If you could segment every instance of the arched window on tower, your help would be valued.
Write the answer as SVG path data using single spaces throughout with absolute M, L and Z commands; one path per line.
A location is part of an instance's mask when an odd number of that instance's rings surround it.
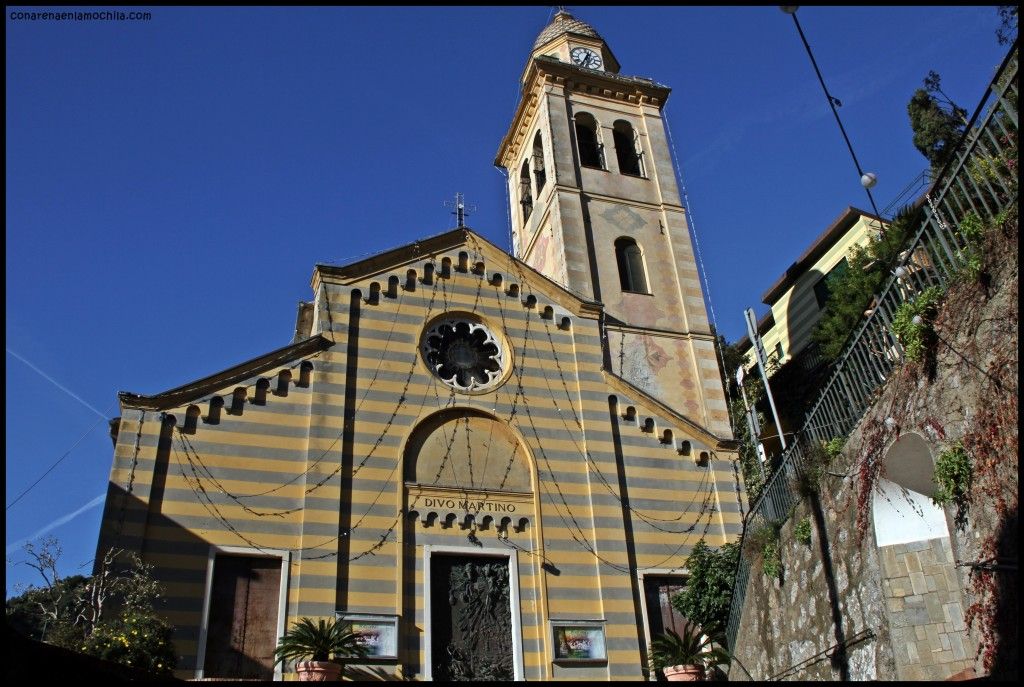
M 620 173 L 635 176 L 644 176 L 642 161 L 642 152 L 637 135 L 631 124 L 623 120 L 617 120 L 613 126 L 613 136 L 618 164 Z
M 522 206 L 523 219 L 524 225 L 528 220 L 533 210 L 533 201 L 531 191 L 531 183 L 529 165 L 529 161 L 524 161 L 521 171 L 520 178 L 520 202 Z
M 597 130 L 597 123 L 594 117 L 588 113 L 578 113 L 575 117 L 575 129 L 580 162 L 581 166 L 603 169 L 604 165 L 602 158 L 601 145 L 598 139 Z
M 546 174 L 545 170 L 542 138 L 539 130 L 535 136 L 532 155 L 534 175 L 536 182 L 536 188 L 538 197 L 546 182 Z
M 615 241 L 615 249 L 620 279 L 620 284 L 623 291 L 642 293 L 649 293 L 646 280 L 641 250 L 633 238 L 621 237 Z

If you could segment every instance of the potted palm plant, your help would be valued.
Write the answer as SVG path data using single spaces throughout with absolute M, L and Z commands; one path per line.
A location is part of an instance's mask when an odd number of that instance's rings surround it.
M 705 672 L 708 668 L 727 662 L 730 655 L 722 648 L 723 643 L 717 633 L 711 628 L 703 630 L 695 625 L 685 625 L 682 630 L 682 636 L 671 629 L 653 639 L 650 653 L 652 667 L 663 671 L 667 681 L 699 681 L 705 679 Z
M 292 626 L 279 640 L 275 653 L 276 658 L 275 663 L 296 660 L 295 668 L 300 681 L 338 681 L 344 665 L 337 659 L 366 656 L 366 650 L 361 641 L 362 637 L 360 633 L 349 631 L 344 623 L 340 623 L 335 619 L 320 619 L 315 623 L 309 617 L 303 617 Z

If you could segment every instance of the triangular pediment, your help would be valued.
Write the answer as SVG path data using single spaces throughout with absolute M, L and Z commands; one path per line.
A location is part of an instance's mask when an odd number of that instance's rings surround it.
M 388 250 L 365 259 L 342 266 L 319 264 L 315 267 L 312 284 L 315 291 L 321 281 L 347 286 L 369 288 L 376 282 L 378 288 L 385 289 L 389 279 L 412 270 L 418 275 L 441 272 L 447 263 L 450 269 L 481 274 L 489 283 L 528 284 L 522 295 L 524 299 L 533 296 L 538 303 L 549 303 L 578 316 L 597 318 L 602 310 L 602 305 L 571 292 L 468 228 L 459 228 L 411 243 L 404 246 Z

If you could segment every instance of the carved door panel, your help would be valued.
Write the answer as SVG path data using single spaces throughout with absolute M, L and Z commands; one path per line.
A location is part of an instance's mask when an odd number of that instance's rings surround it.
M 436 555 L 431 557 L 432 659 L 433 680 L 467 681 L 472 680 L 512 680 L 514 676 L 508 559 L 504 558 Z

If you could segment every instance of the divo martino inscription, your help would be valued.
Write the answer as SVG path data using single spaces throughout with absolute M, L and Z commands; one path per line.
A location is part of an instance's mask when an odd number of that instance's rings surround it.
M 486 501 L 462 500 L 457 499 L 433 497 L 426 497 L 424 500 L 424 507 L 430 507 L 469 510 L 477 512 L 502 512 L 513 513 L 517 510 L 515 504 L 498 502 Z

